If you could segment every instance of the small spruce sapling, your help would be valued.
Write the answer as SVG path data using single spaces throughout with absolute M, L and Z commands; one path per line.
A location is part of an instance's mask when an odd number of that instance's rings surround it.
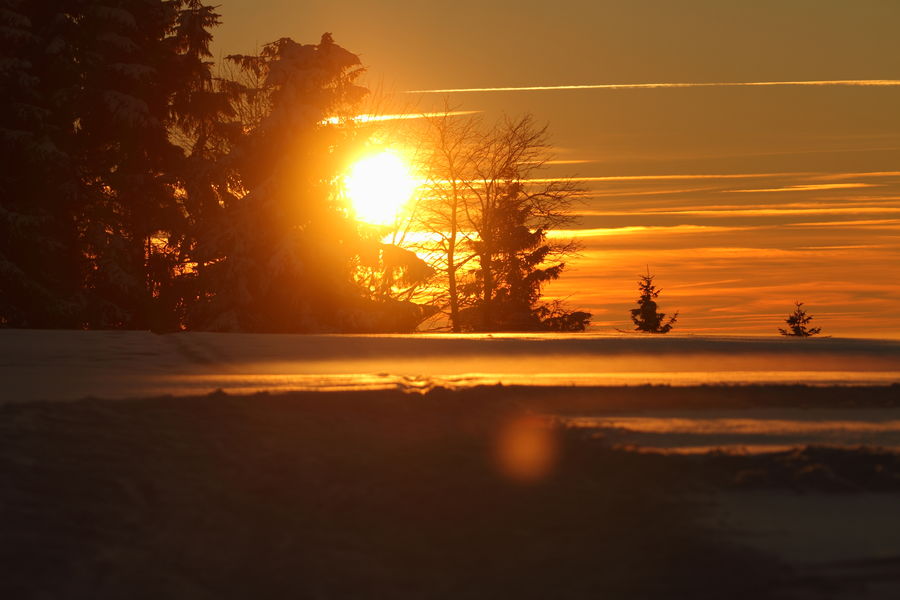
M 635 325 L 635 331 L 650 333 L 664 334 L 669 332 L 677 321 L 678 311 L 664 323 L 665 313 L 657 312 L 657 304 L 655 300 L 661 292 L 653 283 L 654 276 L 650 274 L 648 266 L 647 274 L 640 276 L 639 286 L 640 296 L 637 301 L 638 307 L 630 311 L 632 320 Z
M 788 324 L 788 329 L 779 328 L 780 335 L 795 337 L 810 337 L 820 333 L 821 328 L 817 327 L 808 328 L 807 326 L 814 317 L 807 315 L 806 311 L 802 308 L 803 303 L 795 300 L 795 311 L 784 320 Z

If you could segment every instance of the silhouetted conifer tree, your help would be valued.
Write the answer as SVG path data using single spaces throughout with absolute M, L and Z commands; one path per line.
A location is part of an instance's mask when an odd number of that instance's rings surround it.
M 170 141 L 176 95 L 188 87 L 189 71 L 184 68 L 186 51 L 178 39 L 198 35 L 211 21 L 185 32 L 183 10 L 209 11 L 195 0 L 86 0 L 74 3 L 68 0 L 3 0 L 0 16 L 0 76 L 3 92 L 0 121 L 0 183 L 4 189 L 0 202 L 0 270 L 4 270 L 0 324 L 26 326 L 153 327 L 154 306 L 171 276 L 171 263 L 183 260 L 172 253 L 172 234 L 182 228 L 184 216 L 177 191 L 177 173 L 185 155 Z
M 185 155 L 173 174 L 179 188 L 179 202 L 185 218 L 177 230 L 170 232 L 167 244 L 154 252 L 163 269 L 171 276 L 158 288 L 157 316 L 169 319 L 170 327 L 200 327 L 205 321 L 204 308 L 209 295 L 211 282 L 207 276 L 206 266 L 212 261 L 221 258 L 211 243 L 227 220 L 226 207 L 233 203 L 238 193 L 236 173 L 229 155 L 245 133 L 245 124 L 237 116 L 236 105 L 240 103 L 240 93 L 231 82 L 214 74 L 210 45 L 213 38 L 210 30 L 220 24 L 220 17 L 213 8 L 197 0 L 182 0 L 172 35 L 172 43 L 177 52 L 175 63 L 184 84 L 172 97 L 172 123 L 169 134 Z
M 540 297 L 542 284 L 558 278 L 564 267 L 562 262 L 541 266 L 547 260 L 552 248 L 547 242 L 545 228 L 539 227 L 533 229 L 528 226 L 529 208 L 520 185 L 516 182 L 508 181 L 500 184 L 506 191 L 501 193 L 489 219 L 483 220 L 491 229 L 485 229 L 479 239 L 474 241 L 473 245 L 480 261 L 479 268 L 475 270 L 475 286 L 482 292 L 479 305 L 484 316 L 489 318 L 484 328 L 502 330 L 535 330 L 541 328 L 541 315 L 535 308 Z
M 415 304 L 398 301 L 385 290 L 422 279 L 426 267 L 415 255 L 363 238 L 337 199 L 336 184 L 352 135 L 326 123 L 327 117 L 352 108 L 367 91 L 354 83 L 363 70 L 358 57 L 324 35 L 318 44 L 302 45 L 285 38 L 264 46 L 259 55 L 228 57 L 237 78 L 215 77 L 209 47 L 220 15 L 201 0 L 0 0 L 0 326 L 178 329 L 182 327 L 282 331 L 412 329 L 421 317 Z M 353 273 L 370 248 L 377 246 L 382 283 L 376 293 L 362 288 Z
M 821 328 L 815 327 L 811 328 L 807 327 L 813 318 L 807 314 L 803 308 L 803 303 L 795 300 L 795 310 L 785 320 L 789 329 L 779 328 L 780 335 L 795 337 L 808 337 L 816 335 L 821 332 Z
M 533 181 L 535 172 L 543 167 L 549 150 L 546 129 L 535 124 L 533 117 L 527 115 L 517 120 L 505 119 L 485 130 L 477 119 L 452 125 L 446 118 L 432 121 L 436 146 L 428 154 L 437 164 L 429 173 L 431 202 L 426 202 L 423 215 L 441 229 L 440 242 L 430 253 L 439 256 L 438 269 L 447 271 L 451 329 L 488 331 L 583 330 L 592 316 L 584 311 L 570 312 L 559 303 L 541 303 L 542 285 L 558 278 L 565 267 L 564 259 L 578 250 L 573 242 L 548 239 L 547 230 L 570 222 L 572 218 L 568 208 L 577 186 L 569 180 Z M 461 267 L 470 262 L 476 266 L 467 268 L 465 281 L 460 281 Z
M 327 121 L 328 116 L 347 113 L 368 91 L 355 83 L 364 70 L 358 56 L 335 43 L 330 34 L 324 34 L 318 44 L 301 44 L 285 37 L 264 46 L 258 55 L 234 55 L 227 58 L 239 71 L 238 78 L 225 85 L 234 94 L 237 118 L 250 116 L 227 161 L 233 170 L 230 188 L 237 192 L 223 201 L 222 220 L 198 245 L 205 296 L 194 316 L 199 327 L 221 330 L 280 331 L 359 331 L 412 330 L 421 318 L 411 305 L 391 299 L 388 288 L 418 277 L 408 256 L 360 235 L 357 224 L 344 212 L 336 184 L 344 156 L 353 142 L 351 132 Z M 382 277 L 369 290 L 357 276 L 362 263 Z
M 664 323 L 666 315 L 658 311 L 656 300 L 662 289 L 657 289 L 653 282 L 654 276 L 650 274 L 649 267 L 646 275 L 641 275 L 638 284 L 640 295 L 637 301 L 638 307 L 630 311 L 632 320 L 635 325 L 635 331 L 650 333 L 664 334 L 669 332 L 677 321 L 678 311 Z
M 515 181 L 496 182 L 503 191 L 498 194 L 496 203 L 491 207 L 491 216 L 483 220 L 478 239 L 471 241 L 479 261 L 479 267 L 473 270 L 474 280 L 464 288 L 475 293 L 474 306 L 482 321 L 480 329 L 504 331 L 531 331 L 542 330 L 582 331 L 590 321 L 591 314 L 579 310 L 577 315 L 566 310 L 558 302 L 550 306 L 540 303 L 543 284 L 559 278 L 566 265 L 559 260 L 558 248 L 548 240 L 545 226 L 530 226 L 529 222 L 534 220 L 533 209 L 529 204 L 529 195 L 521 184 Z
M 78 187 L 71 138 L 72 121 L 66 107 L 71 100 L 74 83 L 68 38 L 70 25 L 65 18 L 55 18 L 65 10 L 62 1 L 0 0 L 0 326 L 27 327 L 77 327 L 80 323 L 81 261 L 73 215 Z

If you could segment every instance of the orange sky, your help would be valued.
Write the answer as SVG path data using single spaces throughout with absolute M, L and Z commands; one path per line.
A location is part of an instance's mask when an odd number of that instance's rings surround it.
M 393 95 L 393 102 L 410 110 L 429 111 L 447 99 L 458 108 L 494 114 L 530 112 L 549 125 L 560 163 L 547 175 L 584 177 L 591 192 L 582 204 L 578 236 L 586 248 L 551 292 L 570 297 L 572 304 L 593 310 L 598 331 L 629 327 L 628 310 L 636 298 L 636 277 L 649 264 L 663 290 L 660 309 L 682 311 L 677 330 L 683 333 L 774 333 L 796 298 L 805 302 L 826 334 L 900 338 L 900 86 L 835 85 L 658 87 L 485 91 L 403 95 L 408 90 L 541 87 L 622 84 L 900 80 L 900 2 L 877 0 L 762 0 L 738 3 L 696 0 L 633 3 L 601 0 L 550 3 L 414 2 L 410 0 L 360 1 L 224 0 L 220 9 L 225 23 L 216 36 L 220 53 L 245 52 L 283 35 L 314 43 L 325 30 L 333 33 L 337 42 L 360 54 L 370 70 L 368 84 Z

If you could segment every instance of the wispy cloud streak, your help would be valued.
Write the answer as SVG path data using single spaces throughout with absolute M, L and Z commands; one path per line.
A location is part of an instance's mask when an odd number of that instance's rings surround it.
M 759 173 L 705 174 L 662 174 L 644 175 L 561 177 L 531 178 L 523 181 L 535 183 L 544 183 L 560 181 L 595 182 L 614 182 L 684 180 L 716 180 L 739 179 L 753 179 L 783 177 L 812 177 L 825 180 L 835 180 L 866 177 L 891 177 L 900 175 L 900 171 L 879 171 L 871 172 L 828 173 L 820 172 L 781 172 Z M 815 188 L 811 185 L 793 186 L 789 189 L 785 188 L 771 189 L 752 189 L 746 191 L 804 191 L 808 189 L 829 189 L 856 187 L 879 187 L 874 184 L 851 183 L 841 184 L 816 184 Z M 832 186 L 829 188 L 823 186 Z
M 649 175 L 604 176 L 565 177 L 531 178 L 523 181 L 534 183 L 545 183 L 563 181 L 592 182 L 643 181 L 670 180 L 713 180 L 736 179 L 748 179 L 796 176 L 813 176 L 817 173 L 809 172 L 781 172 L 779 173 L 708 174 L 671 174 Z
M 860 183 L 834 183 L 830 184 L 817 184 L 797 185 L 774 188 L 752 189 L 746 189 L 726 190 L 732 193 L 752 193 L 775 192 L 819 191 L 833 190 L 838 189 L 848 189 L 872 187 L 880 187 L 876 184 Z
M 773 216 L 829 214 L 835 215 L 848 214 L 895 214 L 900 213 L 900 207 L 894 206 L 822 206 L 813 208 L 769 208 L 701 209 L 679 209 L 673 210 L 645 209 L 634 211 L 579 210 L 578 214 L 582 216 L 650 216 L 664 215 L 695 216 Z
M 734 87 L 780 87 L 791 86 L 816 87 L 825 86 L 856 87 L 895 87 L 900 86 L 900 80 L 887 79 L 883 80 L 823 80 L 799 81 L 732 82 L 671 83 L 613 84 L 592 84 L 570 85 L 463 88 L 450 88 L 421 90 L 409 90 L 404 93 L 413 94 L 506 92 L 525 91 L 603 90 L 652 89 L 681 88 Z
M 800 223 L 790 223 L 782 225 L 783 227 L 796 228 L 832 228 L 839 227 L 844 228 L 849 227 L 860 228 L 881 228 L 900 229 L 900 219 L 869 219 L 865 220 L 837 221 L 802 222 Z
M 752 227 L 722 226 L 711 226 L 685 224 L 670 226 L 627 226 L 611 228 L 565 229 L 547 231 L 547 238 L 585 238 L 630 235 L 640 233 L 690 234 L 703 233 L 715 233 L 741 231 L 752 229 Z
M 409 113 L 387 114 L 362 114 L 350 116 L 332 116 L 323 120 L 322 124 L 336 125 L 345 122 L 365 123 L 376 122 L 400 120 L 423 119 L 428 118 L 448 116 L 462 116 L 474 114 L 481 112 L 476 110 L 467 110 L 463 111 L 453 111 L 445 113 Z

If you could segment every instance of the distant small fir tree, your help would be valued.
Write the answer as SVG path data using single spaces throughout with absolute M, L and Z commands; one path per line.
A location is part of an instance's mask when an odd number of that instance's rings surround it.
M 785 321 L 788 325 L 788 329 L 779 328 L 780 335 L 795 337 L 810 337 L 821 333 L 821 328 L 816 327 L 808 328 L 807 326 L 814 317 L 808 315 L 802 307 L 803 303 L 795 300 L 795 309 L 793 313 L 789 315 Z
M 659 295 L 662 289 L 657 289 L 653 282 L 654 276 L 650 274 L 648 266 L 647 274 L 640 276 L 639 286 L 640 296 L 637 301 L 638 307 L 630 311 L 632 320 L 635 325 L 635 331 L 649 333 L 664 334 L 669 332 L 677 321 L 678 314 L 677 312 L 665 322 L 665 313 L 657 312 L 658 307 L 655 300 Z

